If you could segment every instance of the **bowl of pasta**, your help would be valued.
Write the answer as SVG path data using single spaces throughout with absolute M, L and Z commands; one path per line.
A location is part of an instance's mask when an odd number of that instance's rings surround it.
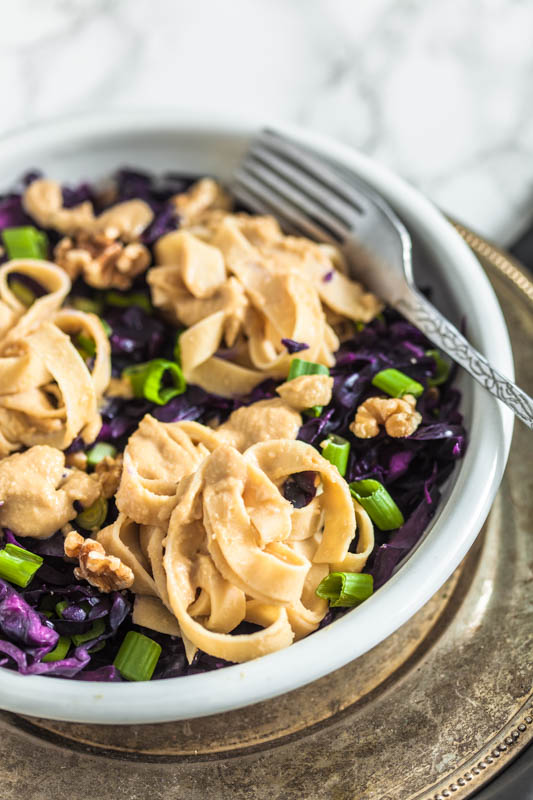
M 228 183 L 256 128 L 249 122 L 151 111 L 64 119 L 3 137 L 0 162 L 0 699 L 3 709 L 48 718 L 109 724 L 169 721 L 218 713 L 278 696 L 323 676 L 365 653 L 404 624 L 443 585 L 475 540 L 497 491 L 510 445 L 512 418 L 490 395 L 446 360 L 423 334 L 354 279 L 343 253 L 330 245 L 287 233 L 273 217 L 255 215 L 232 198 Z M 498 369 L 512 376 L 512 356 L 502 313 L 482 268 L 443 216 L 416 190 L 367 157 L 329 139 L 283 124 L 279 130 L 358 174 L 392 205 L 412 233 L 416 281 Z

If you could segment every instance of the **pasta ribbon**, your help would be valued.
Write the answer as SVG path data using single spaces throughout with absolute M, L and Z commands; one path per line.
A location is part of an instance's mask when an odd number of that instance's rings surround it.
M 60 307 L 71 287 L 70 280 L 64 271 L 51 262 L 21 258 L 0 266 L 0 458 L 26 446 L 43 445 L 66 449 L 79 434 L 88 442 L 94 441 L 101 426 L 98 403 L 108 385 L 110 377 L 110 346 L 103 327 L 95 315 Z M 25 276 L 37 283 L 43 293 L 28 308 L 19 300 L 10 284 L 10 279 L 21 279 Z M 82 333 L 94 340 L 96 355 L 91 372 L 69 336 Z

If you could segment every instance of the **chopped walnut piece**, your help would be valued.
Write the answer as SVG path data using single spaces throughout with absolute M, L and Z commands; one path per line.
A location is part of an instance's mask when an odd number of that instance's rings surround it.
M 182 221 L 182 225 L 191 225 L 200 222 L 206 213 L 218 210 L 229 210 L 231 206 L 231 200 L 229 196 L 215 180 L 208 178 L 203 178 L 192 185 L 188 191 L 174 196 L 172 200 Z
M 129 288 L 136 277 L 147 269 L 151 260 L 150 252 L 144 245 L 136 242 L 124 245 L 121 241 L 102 234 L 95 234 L 81 232 L 73 238 L 67 237 L 60 240 L 54 251 L 54 261 L 66 271 L 70 278 L 74 281 L 81 273 L 86 283 L 96 288 L 114 288 L 124 290 Z
M 122 454 L 119 454 L 114 458 L 107 456 L 96 464 L 94 471 L 95 476 L 101 487 L 103 497 L 108 499 L 114 496 L 118 489 L 122 472 L 123 460 Z
M 79 566 L 74 569 L 75 578 L 86 580 L 101 591 L 105 593 L 128 588 L 133 585 L 134 577 L 131 569 L 115 556 L 107 555 L 103 546 L 95 540 L 90 538 L 85 538 L 73 530 L 66 536 L 64 544 L 64 552 L 67 557 L 79 559 Z
M 407 437 L 414 433 L 420 424 L 422 417 L 420 413 L 415 410 L 416 399 L 413 395 L 407 394 L 403 397 L 399 398 L 369 397 L 358 409 L 354 421 L 349 427 L 357 438 L 371 438 L 379 434 L 379 425 L 385 425 L 385 429 L 388 435 L 395 438 Z
M 276 391 L 286 404 L 297 410 L 303 410 L 315 406 L 323 406 L 328 405 L 331 400 L 333 384 L 333 378 L 327 375 L 302 375 L 286 382 L 277 387 Z

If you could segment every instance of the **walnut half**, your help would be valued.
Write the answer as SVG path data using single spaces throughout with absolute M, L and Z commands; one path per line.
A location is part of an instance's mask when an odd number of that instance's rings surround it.
M 64 269 L 73 281 L 82 273 L 86 283 L 95 288 L 113 288 L 123 290 L 130 288 L 134 279 L 148 268 L 151 260 L 150 252 L 143 244 L 136 242 L 125 244 L 115 238 L 111 238 L 103 233 L 93 233 L 81 232 L 73 237 L 65 237 L 59 241 L 54 250 L 54 261 Z
M 98 542 L 90 538 L 86 539 L 75 531 L 71 531 L 65 538 L 64 547 L 65 556 L 79 559 L 79 566 L 73 570 L 77 579 L 84 579 L 104 593 L 128 588 L 133 585 L 134 577 L 132 570 L 117 557 L 106 554 L 103 546 Z
M 407 437 L 414 433 L 422 420 L 421 414 L 415 410 L 416 399 L 413 395 L 407 394 L 403 398 L 370 397 L 358 407 L 354 422 L 350 425 L 350 429 L 357 438 L 372 438 L 378 435 L 380 425 L 384 425 L 388 435 L 395 438 Z

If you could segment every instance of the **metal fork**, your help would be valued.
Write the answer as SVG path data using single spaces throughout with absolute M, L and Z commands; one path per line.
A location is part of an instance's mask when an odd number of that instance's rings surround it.
M 416 288 L 412 271 L 411 239 L 407 229 L 387 203 L 362 181 L 351 173 L 341 172 L 310 150 L 274 131 L 264 130 L 252 143 L 244 160 L 234 174 L 232 189 L 236 197 L 246 206 L 258 213 L 274 214 L 286 230 L 307 235 L 316 240 L 330 242 L 340 247 L 350 263 L 353 275 L 389 305 L 397 309 L 438 347 L 459 364 L 481 385 L 511 409 L 529 428 L 533 428 L 533 400 L 521 389 L 495 369 L 465 338 Z

